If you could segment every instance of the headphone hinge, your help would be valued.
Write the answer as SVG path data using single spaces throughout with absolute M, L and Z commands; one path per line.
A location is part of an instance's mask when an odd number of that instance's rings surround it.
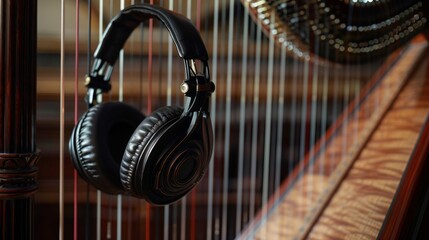
M 182 92 L 185 96 L 189 98 L 189 105 L 188 112 L 203 111 L 208 111 L 206 102 L 209 100 L 210 95 L 214 92 L 215 88 L 215 84 L 207 79 L 206 77 L 201 75 L 192 76 L 181 84 L 180 88 Z
M 85 81 L 85 85 L 87 88 L 87 95 L 85 99 L 87 103 L 89 108 L 93 106 L 99 101 L 96 100 L 98 100 L 97 96 L 102 93 L 104 93 L 110 91 L 111 87 L 110 81 L 106 81 L 103 76 L 98 75 L 96 76 L 86 76 Z
M 98 89 L 102 91 L 103 93 L 106 92 L 110 91 L 111 87 L 111 86 L 110 82 L 105 80 L 103 76 L 86 76 L 85 81 L 85 85 L 87 88 Z
M 182 93 L 189 97 L 193 97 L 194 96 L 198 93 L 205 93 L 209 94 L 209 95 L 215 91 L 215 85 L 212 81 L 207 81 L 204 76 L 194 76 L 187 80 L 186 80 L 181 84 L 180 89 Z

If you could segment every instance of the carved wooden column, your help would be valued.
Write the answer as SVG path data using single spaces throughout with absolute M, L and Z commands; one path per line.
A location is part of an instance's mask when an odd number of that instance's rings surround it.
M 0 221 L 1 233 L 0 239 L 34 239 L 34 194 L 37 189 L 36 179 L 38 154 L 36 154 L 35 139 L 36 93 L 36 52 L 37 0 L 0 0 L 0 33 L 0 114 L 0 209 L 1 217 Z

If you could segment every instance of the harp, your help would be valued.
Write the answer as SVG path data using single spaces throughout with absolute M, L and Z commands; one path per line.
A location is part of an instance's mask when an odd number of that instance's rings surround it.
M 175 204 L 162 207 L 151 206 L 143 200 L 124 195 L 108 195 L 83 182 L 74 172 L 64 145 L 77 117 L 85 110 L 83 78 L 91 63 L 93 52 L 108 22 L 123 8 L 139 1 L 79 1 L 65 0 L 53 3 L 46 0 L 38 0 L 37 96 L 35 85 L 30 84 L 29 102 L 17 116 L 29 116 L 28 121 L 19 122 L 31 126 L 25 136 L 34 141 L 27 147 L 2 150 L 21 152 L 22 159 L 29 159 L 38 166 L 38 191 L 17 192 L 15 197 L 6 196 L 2 199 L 3 235 L 5 239 L 21 231 L 27 232 L 25 238 L 48 239 L 244 239 L 347 238 L 381 239 L 425 236 L 427 197 L 427 149 L 428 77 L 427 41 L 421 33 L 427 33 L 428 4 L 423 1 L 311 1 L 285 0 L 281 1 L 163 0 L 148 2 L 170 9 L 188 17 L 199 30 L 209 52 L 211 76 L 217 88 L 211 104 L 211 115 L 215 132 L 215 148 L 207 175 L 190 194 Z M 174 105 L 183 98 L 176 90 L 184 75 L 175 63 L 177 56 L 165 30 L 155 21 L 145 23 L 130 36 L 115 68 L 112 93 L 105 99 L 124 101 L 149 112 L 161 105 Z M 35 36 L 22 38 L 31 43 L 33 55 L 21 57 L 35 65 Z M 6 100 L 11 90 L 24 91 L 20 87 L 0 88 L 0 93 Z M 19 13 L 34 20 L 36 15 L 24 7 Z M 9 104 L 4 104 L 0 111 L 11 114 Z M 3 120 L 3 129 L 9 129 L 11 120 Z M 37 161 L 36 146 L 42 151 L 41 160 Z M 3 143 L 16 139 L 4 134 Z M 5 18 L 15 14 L 2 14 L 2 22 L 11 22 Z M 4 6 L 24 6 L 28 3 L 8 5 L 3 1 Z M 12 215 L 16 221 L 4 223 Z M 15 136 L 24 134 L 16 130 Z

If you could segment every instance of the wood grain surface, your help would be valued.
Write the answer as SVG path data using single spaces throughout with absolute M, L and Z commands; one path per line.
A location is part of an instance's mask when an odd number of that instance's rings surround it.
M 421 67 L 415 73 L 383 119 L 379 126 L 345 178 L 340 187 L 309 235 L 309 239 L 375 239 L 382 225 L 408 161 L 411 155 L 429 111 L 429 79 L 425 79 L 427 69 Z M 424 62 L 421 66 L 428 66 Z

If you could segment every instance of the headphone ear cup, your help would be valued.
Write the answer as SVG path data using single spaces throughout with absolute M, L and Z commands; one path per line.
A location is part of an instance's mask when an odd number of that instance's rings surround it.
M 134 184 L 137 166 L 138 164 L 142 164 L 141 158 L 145 151 L 151 151 L 147 149 L 150 141 L 154 138 L 164 129 L 179 119 L 183 111 L 183 109 L 179 107 L 172 107 L 168 106 L 155 110 L 150 116 L 146 117 L 136 129 L 128 143 L 123 156 L 120 168 L 120 177 L 124 189 L 133 195 L 137 195 Z
M 213 144 L 213 136 L 210 118 L 206 114 L 195 112 L 189 115 L 182 115 L 182 109 L 177 110 L 169 108 L 158 111 L 143 121 L 131 138 L 124 155 L 121 166 L 121 179 L 125 189 L 136 197 L 143 198 L 151 204 L 160 205 L 170 204 L 180 199 L 191 190 L 201 179 L 204 175 L 209 163 Z
M 111 102 L 97 105 L 89 109 L 81 118 L 73 130 L 69 143 L 69 147 L 72 162 L 80 176 L 89 183 L 106 193 L 115 194 L 124 192 L 119 175 L 119 166 L 127 143 L 134 130 L 145 117 L 140 111 L 126 104 L 118 102 Z

